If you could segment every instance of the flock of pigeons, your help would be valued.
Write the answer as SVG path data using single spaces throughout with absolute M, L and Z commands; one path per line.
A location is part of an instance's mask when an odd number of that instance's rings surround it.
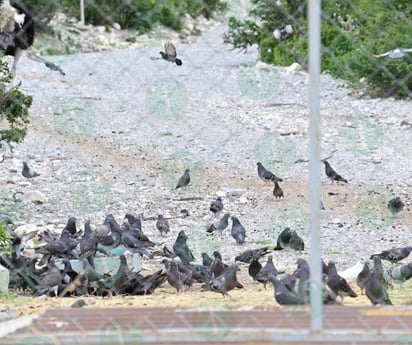
M 58 236 L 47 230 L 40 234 L 35 230 L 20 236 L 12 230 L 13 224 L 6 215 L 1 215 L 0 220 L 6 227 L 13 240 L 11 246 L 10 254 L 0 253 L 0 264 L 8 268 L 11 274 L 11 286 L 17 289 L 28 289 L 35 295 L 63 296 L 72 295 L 97 295 L 101 296 L 122 294 L 139 295 L 151 294 L 160 286 L 167 282 L 179 293 L 191 288 L 195 282 L 201 284 L 201 290 L 217 292 L 226 296 L 230 290 L 243 288 L 237 277 L 241 262 L 247 263 L 249 276 L 256 282 L 262 283 L 266 289 L 267 283 L 273 283 L 275 300 L 283 305 L 307 304 L 309 300 L 309 287 L 310 272 L 308 262 L 302 258 L 298 258 L 296 270 L 291 274 L 280 272 L 276 269 L 273 260 L 276 251 L 286 249 L 300 251 L 304 250 L 304 240 L 293 230 L 286 228 L 280 232 L 272 253 L 268 246 L 244 251 L 235 257 L 234 263 L 225 263 L 220 252 L 216 251 L 210 256 L 206 253 L 201 253 L 203 264 L 194 264 L 195 258 L 187 243 L 188 236 L 182 229 L 178 234 L 172 249 L 152 241 L 142 232 L 142 217 L 127 213 L 121 226 L 112 214 L 108 214 L 102 224 L 93 229 L 89 220 L 85 222 L 83 231 L 76 229 L 76 217 L 71 217 Z M 412 277 L 412 264 L 393 266 L 410 254 L 412 247 L 393 248 L 371 255 L 372 265 L 366 262 L 361 271 L 357 272 L 356 283 L 373 304 L 392 304 L 387 290 L 393 281 L 402 282 Z M 324 304 L 341 303 L 346 295 L 354 298 L 358 296 L 343 276 L 338 273 L 335 263 L 331 261 L 327 264 L 322 261 L 322 268 L 324 280 L 323 291 Z M 243 245 L 246 241 L 246 230 L 237 217 L 226 213 L 219 219 L 219 215 L 224 208 L 221 196 L 210 202 L 209 209 L 217 219 L 205 229 L 209 233 L 222 233 L 229 225 L 229 218 L 232 222 L 230 233 L 238 245 Z M 140 272 L 134 272 L 128 268 L 127 257 L 136 253 L 150 260 L 156 257 L 161 259 L 161 267 L 152 274 L 144 275 Z M 121 248 L 120 263 L 118 270 L 109 274 L 102 274 L 95 270 L 94 259 L 96 255 L 112 255 L 115 248 Z M 275 200 L 284 195 L 278 183 L 283 181 L 258 162 L 257 167 L 258 176 L 266 183 L 273 182 Z M 159 214 L 156 221 L 156 227 L 162 237 L 168 236 L 170 227 L 167 219 Z M 28 241 L 36 237 L 42 244 L 35 248 L 35 257 L 29 257 L 24 254 L 24 249 Z M 324 160 L 326 176 L 333 181 L 348 182 Z M 394 214 L 400 212 L 405 206 L 398 196 L 389 201 L 388 208 Z M 186 169 L 184 173 L 178 180 L 175 188 L 184 188 L 190 184 L 190 170 Z M 23 161 L 22 175 L 30 179 L 40 176 Z M 71 260 L 81 261 L 81 272 L 73 270 Z M 382 264 L 382 259 L 391 262 L 393 267 L 389 270 L 385 270 Z M 267 255 L 267 260 L 264 266 L 259 261 Z

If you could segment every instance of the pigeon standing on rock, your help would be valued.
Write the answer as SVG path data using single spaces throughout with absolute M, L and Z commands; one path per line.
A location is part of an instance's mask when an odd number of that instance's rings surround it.
M 261 162 L 257 162 L 257 168 L 258 176 L 265 182 L 271 182 L 269 181 L 276 182 L 282 182 L 283 180 L 268 170 L 263 166 Z
M 170 42 L 169 41 L 164 44 L 164 52 L 159 52 L 162 58 L 167 61 L 174 63 L 176 63 L 176 65 L 181 66 L 182 64 L 182 60 L 178 58 L 177 57 L 176 49 L 174 45 Z
M 221 197 L 217 197 L 216 200 L 212 201 L 210 205 L 210 210 L 216 217 L 218 213 L 223 210 L 223 206 L 222 199 Z
M 391 213 L 395 216 L 398 213 L 404 209 L 405 205 L 401 200 L 399 196 L 392 198 L 388 203 L 388 208 Z
M 334 170 L 331 166 L 328 161 L 325 160 L 324 163 L 325 167 L 325 171 L 326 175 L 332 182 L 334 181 L 338 181 L 346 183 L 348 183 L 349 182 L 345 179 Z
M 189 248 L 186 242 L 188 238 L 183 229 L 178 234 L 178 236 L 173 246 L 173 249 L 175 253 L 181 260 L 182 264 L 187 265 L 188 265 L 195 260 L 194 256 L 192 252 Z
M 190 169 L 185 169 L 184 174 L 179 178 L 175 189 L 182 188 L 182 187 L 186 187 L 190 182 Z
M 170 227 L 168 222 L 161 213 L 160 215 L 159 213 L 156 223 L 156 227 L 159 232 L 160 232 L 161 236 L 165 236 L 170 231 Z
M 282 189 L 277 181 L 273 184 L 275 184 L 273 191 L 273 194 L 276 200 L 280 199 L 280 198 L 284 197 L 283 189 Z
M 39 176 L 41 176 L 31 168 L 28 165 L 25 161 L 23 161 L 22 176 L 29 179 L 32 178 Z
M 236 240 L 237 244 L 239 244 L 241 245 L 245 243 L 246 234 L 245 229 L 237 217 L 233 216 L 231 217 L 232 221 L 232 226 L 231 233 L 232 237 Z

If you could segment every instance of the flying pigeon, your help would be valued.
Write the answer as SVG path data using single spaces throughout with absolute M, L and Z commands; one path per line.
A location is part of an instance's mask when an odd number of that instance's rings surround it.
M 392 215 L 395 215 L 404 209 L 405 205 L 401 200 L 399 196 L 392 198 L 388 203 L 388 208 Z
M 176 49 L 174 45 L 170 42 L 169 41 L 164 44 L 164 52 L 159 52 L 161 56 L 164 60 L 169 61 L 173 63 L 176 63 L 176 65 L 181 66 L 182 64 L 182 60 L 178 58 L 177 57 Z
M 324 163 L 325 167 L 325 171 L 326 175 L 332 182 L 335 181 L 340 181 L 346 183 L 348 183 L 348 181 L 338 174 L 337 173 L 330 165 L 328 161 L 325 160 Z
M 242 225 L 237 217 L 233 216 L 231 217 L 232 221 L 232 226 L 231 233 L 232 237 L 236 240 L 236 243 L 241 245 L 245 243 L 246 234 L 244 226 Z
M 190 169 L 185 169 L 184 174 L 179 178 L 175 189 L 182 188 L 182 187 L 186 187 L 190 182 Z
M 374 55 L 374 57 L 387 57 L 391 59 L 399 59 L 405 57 L 407 52 L 408 53 L 412 52 L 412 48 L 400 48 L 398 47 L 393 50 L 389 51 L 386 52 L 378 55 Z
M 276 182 L 282 182 L 283 180 L 268 170 L 263 166 L 261 162 L 257 162 L 257 168 L 258 176 L 265 182 L 271 182 L 269 181 Z
M 28 179 L 36 177 L 40 175 L 31 168 L 28 166 L 27 162 L 23 161 L 23 165 L 22 172 L 23 177 L 28 178 Z

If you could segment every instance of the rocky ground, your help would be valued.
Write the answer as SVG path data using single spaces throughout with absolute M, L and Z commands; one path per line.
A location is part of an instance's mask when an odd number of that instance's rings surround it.
M 181 67 L 155 59 L 164 42 L 164 36 L 147 39 L 128 48 L 48 57 L 65 71 L 65 77 L 24 57 L 19 65 L 17 77 L 26 93 L 33 95 L 29 132 L 26 139 L 11 152 L 3 147 L 6 159 L 0 165 L 1 212 L 9 214 L 17 224 L 24 227 L 60 231 L 70 216 L 77 216 L 79 229 L 88 218 L 94 226 L 100 225 L 107 213 L 113 213 L 120 222 L 126 212 L 143 213 L 143 230 L 151 239 L 171 246 L 181 228 L 189 235 L 189 244 L 199 262 L 201 252 L 221 251 L 225 261 L 230 262 L 240 251 L 265 245 L 273 246 L 280 231 L 288 225 L 306 239 L 303 253 L 287 250 L 274 253 L 275 266 L 288 272 L 293 270 L 297 257 L 309 257 L 310 242 L 308 190 L 308 74 L 298 68 L 279 68 L 259 63 L 256 48 L 242 54 L 222 44 L 225 24 L 214 24 L 203 35 L 180 41 L 174 35 L 173 40 L 184 63 Z M 349 180 L 349 184 L 330 184 L 322 171 L 322 199 L 326 209 L 322 213 L 322 255 L 326 261 L 334 260 L 341 271 L 369 257 L 372 253 L 393 247 L 409 245 L 412 216 L 410 209 L 412 184 L 408 143 L 412 142 L 412 123 L 411 102 L 391 99 L 361 99 L 343 83 L 325 74 L 322 78 L 321 121 L 322 158 L 333 155 L 329 161 L 338 172 Z M 120 297 L 109 303 L 128 305 L 193 305 L 194 301 L 206 305 L 232 304 L 232 299 L 195 291 L 171 300 L 174 291 L 165 286 L 152 296 L 130 298 Z M 222 236 L 206 234 L 205 227 L 214 220 L 208 205 L 218 195 L 222 196 L 226 211 L 238 216 L 247 231 L 247 243 L 242 246 L 237 245 L 227 229 Z M 248 282 L 246 291 L 235 291 L 233 300 L 240 304 L 274 303 L 272 288 L 266 291 Z M 256 173 L 257 160 L 283 178 L 284 199 L 276 202 L 272 195 L 272 185 L 261 182 Z M 153 219 L 159 212 L 170 218 L 171 231 L 165 240 L 158 235 Z M 386 208 L 387 201 L 398 194 L 407 205 L 406 209 L 394 218 Z M 186 167 L 191 169 L 192 183 L 184 190 L 175 190 L 175 183 Z M 23 160 L 27 161 L 41 176 L 29 181 L 20 175 Z M 30 302 L 36 312 L 50 306 L 60 306 L 73 302 L 69 299 L 59 302 Z M 161 264 L 143 260 L 142 268 L 153 269 Z M 249 282 L 246 266 L 242 266 L 241 281 Z M 188 217 L 181 217 L 183 209 L 190 211 Z M 20 313 L 29 314 L 30 310 L 19 307 Z M 106 303 L 99 299 L 94 304 Z

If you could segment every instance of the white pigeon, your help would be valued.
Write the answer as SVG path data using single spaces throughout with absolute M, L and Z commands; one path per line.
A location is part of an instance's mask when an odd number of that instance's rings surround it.
M 407 53 L 412 52 L 412 48 L 395 48 L 395 49 L 378 55 L 374 55 L 374 57 L 387 57 L 391 59 L 398 59 L 403 58 L 406 54 Z

